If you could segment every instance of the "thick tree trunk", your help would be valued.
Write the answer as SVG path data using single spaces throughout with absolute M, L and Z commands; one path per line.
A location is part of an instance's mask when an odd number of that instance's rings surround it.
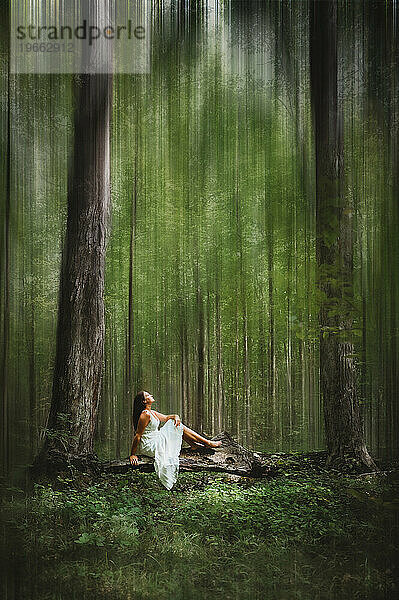
M 395 124 L 392 130 L 392 157 L 393 187 L 393 215 L 391 224 L 392 238 L 396 240 L 393 260 L 393 264 L 399 266 L 399 243 L 397 235 L 399 224 L 399 32 L 398 30 L 399 8 L 397 4 L 395 6 L 395 20 L 396 26 L 393 62 L 392 92 L 393 102 L 393 111 Z M 397 336 L 393 332 L 398 332 L 398 316 L 395 308 L 398 296 L 398 282 L 397 278 L 392 277 L 390 290 L 391 318 L 391 354 L 392 358 L 391 367 L 392 393 L 391 400 L 393 413 L 391 423 L 393 432 L 395 432 L 393 442 L 393 454 L 397 456 L 399 453 L 399 439 L 396 434 L 399 424 L 399 409 L 397 399 L 398 395 L 399 379 L 398 347 Z
M 354 348 L 351 338 L 352 315 L 351 311 L 353 255 L 351 208 L 344 205 L 342 192 L 343 158 L 342 116 L 338 105 L 337 82 L 337 6 L 336 1 L 313 2 L 310 8 L 310 66 L 312 111 L 316 148 L 316 240 L 317 276 L 320 300 L 319 320 L 320 328 L 320 388 L 324 409 L 326 441 L 330 462 L 336 462 L 351 457 L 369 466 L 374 465 L 364 444 L 363 429 L 356 387 L 356 368 L 353 356 Z
M 66 238 L 63 253 L 61 270 L 55 365 L 51 406 L 45 450 L 49 447 L 63 448 L 75 453 L 92 453 L 95 425 L 100 396 L 103 364 L 104 330 L 104 273 L 106 241 L 110 202 L 110 125 L 112 94 L 112 74 L 88 74 L 84 73 L 74 80 L 76 104 L 74 122 L 74 149 L 68 176 L 68 209 Z M 101 23 L 105 16 L 105 0 L 91 0 L 87 6 L 91 17 Z
M 100 395 L 103 364 L 104 326 L 104 272 L 106 237 L 110 198 L 109 134 L 111 93 L 111 75 L 82 75 L 76 87 L 78 97 L 75 119 L 75 142 L 72 168 L 69 174 L 67 230 L 61 272 L 56 358 L 49 429 L 65 430 L 71 435 L 63 442 L 76 452 L 92 452 L 95 423 Z M 63 423 L 59 415 L 66 415 Z
M 1 352 L 0 378 L 1 400 L 1 453 L 2 475 L 8 473 L 10 464 L 9 449 L 9 440 L 10 436 L 9 429 L 8 383 L 8 368 L 9 346 L 10 324 L 10 222 L 11 200 L 11 97 L 10 64 L 8 64 L 7 91 L 7 141 L 6 154 L 7 158 L 6 169 L 6 189 L 4 207 L 4 216 L 2 238 L 2 249 L 1 274 L 4 274 L 4 283 L 0 286 L 1 298 L 1 307 L 2 311 L 1 318 L 2 331 Z

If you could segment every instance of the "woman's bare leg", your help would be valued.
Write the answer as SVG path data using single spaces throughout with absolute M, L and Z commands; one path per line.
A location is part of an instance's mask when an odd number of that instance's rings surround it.
M 183 440 L 187 442 L 189 444 L 192 449 L 197 449 L 200 447 L 204 447 L 203 444 L 199 444 L 199 443 L 195 441 L 195 438 L 185 431 L 183 431 Z
M 215 442 L 207 439 L 203 437 L 194 431 L 183 425 L 183 439 L 188 442 L 190 446 L 195 447 L 195 445 L 202 445 L 213 448 L 220 446 L 222 442 L 220 441 Z

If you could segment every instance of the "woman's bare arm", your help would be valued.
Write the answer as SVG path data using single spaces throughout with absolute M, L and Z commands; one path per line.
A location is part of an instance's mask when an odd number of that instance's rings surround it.
M 154 410 L 151 411 L 158 417 L 158 419 L 162 422 L 167 422 L 167 421 L 172 419 L 174 420 L 176 425 L 179 425 L 181 422 L 179 415 L 175 414 L 169 415 L 165 415 Z
M 137 428 L 136 433 L 133 440 L 129 459 L 132 465 L 134 464 L 138 464 L 138 458 L 135 454 L 142 435 L 144 431 L 150 420 L 150 416 L 148 412 L 144 411 L 140 415 Z

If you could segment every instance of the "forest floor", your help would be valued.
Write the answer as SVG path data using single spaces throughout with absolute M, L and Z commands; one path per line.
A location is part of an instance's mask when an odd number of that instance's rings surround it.
M 258 480 L 224 474 L 182 473 L 171 493 L 162 487 L 154 473 L 131 472 L 123 475 L 110 475 L 94 478 L 81 474 L 59 476 L 56 480 L 36 482 L 28 493 L 12 486 L 4 489 L 1 511 L 1 597 L 6 600 L 31 598 L 35 600 L 123 600 L 194 600 L 206 598 L 229 600 L 301 600 L 348 599 L 393 600 L 399 597 L 398 568 L 399 542 L 399 477 L 397 468 L 385 477 L 344 475 L 324 468 L 317 454 L 272 455 L 281 470 L 276 478 Z

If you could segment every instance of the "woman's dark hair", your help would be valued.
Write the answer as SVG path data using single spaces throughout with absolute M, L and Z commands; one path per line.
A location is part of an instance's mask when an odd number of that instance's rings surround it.
M 137 430 L 137 429 L 139 418 L 142 412 L 146 407 L 145 402 L 145 391 L 140 391 L 135 397 L 133 407 L 133 421 L 134 429 Z

